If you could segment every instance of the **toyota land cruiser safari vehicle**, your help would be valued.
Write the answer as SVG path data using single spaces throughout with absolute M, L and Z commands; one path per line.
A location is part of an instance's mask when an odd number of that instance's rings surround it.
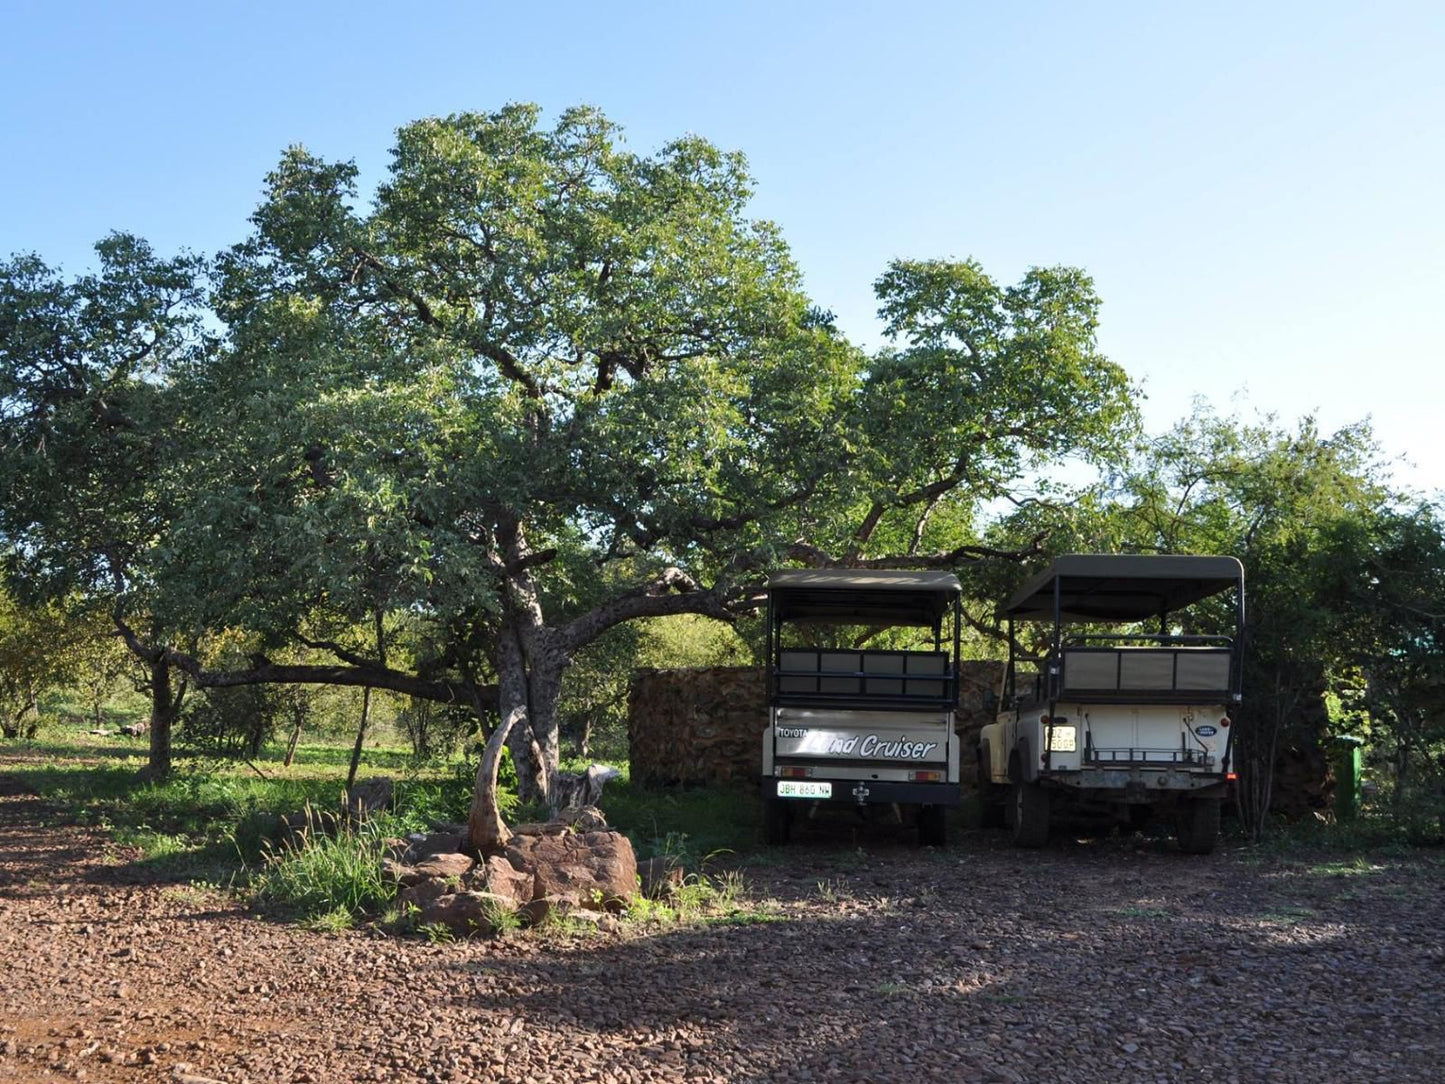
M 1199 855 L 1212 852 L 1218 835 L 1221 803 L 1231 779 L 1231 715 L 1241 701 L 1241 636 L 1244 614 L 1243 568 L 1235 558 L 1218 556 L 1066 555 L 1026 582 L 1004 606 L 1011 650 L 998 698 L 996 721 L 981 729 L 978 757 L 985 821 L 1006 820 L 1017 846 L 1041 847 L 1048 837 L 1051 803 L 1066 796 L 1087 805 L 1107 804 L 1138 822 L 1153 809 L 1173 809 L 1181 850 Z M 1232 591 L 1234 636 L 1183 635 L 1176 614 L 1203 600 Z M 1052 627 L 1042 659 L 1018 654 L 1015 622 L 1038 622 Z M 1158 632 L 1135 631 L 1149 624 Z
M 816 809 L 815 803 L 844 804 L 866 813 L 876 806 L 913 806 L 921 844 L 941 846 L 945 839 L 945 809 L 960 802 L 959 749 L 954 723 L 958 692 L 961 587 L 956 577 L 948 573 L 858 570 L 792 571 L 775 572 L 768 581 L 767 634 L 768 718 L 763 737 L 764 834 L 769 843 L 785 843 L 798 813 Z M 890 648 L 863 646 L 888 631 Z

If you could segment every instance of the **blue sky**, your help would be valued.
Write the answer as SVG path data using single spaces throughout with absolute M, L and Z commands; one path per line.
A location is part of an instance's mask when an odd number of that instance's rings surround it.
M 781 223 L 814 295 L 858 341 L 876 343 L 872 282 L 892 257 L 975 257 L 1004 281 L 1037 264 L 1073 263 L 1093 273 L 1105 303 L 1100 343 L 1145 386 L 1148 424 L 1164 429 L 1203 394 L 1225 409 L 1316 412 L 1326 429 L 1371 416 L 1385 450 L 1413 461 L 1397 478 L 1420 489 L 1445 490 L 1445 446 L 1438 417 L 1445 399 L 1445 3 L 1219 4 L 720 3 L 711 5 L 434 3 L 414 8 L 364 3 L 65 4 L 0 0 L 0 254 L 30 249 L 74 272 L 87 266 L 93 241 L 113 228 L 141 233 L 160 249 L 212 250 L 242 237 L 265 172 L 293 141 L 331 158 L 355 158 L 369 184 L 381 178 L 394 128 L 422 116 L 535 100 L 552 112 L 581 101 L 599 105 L 642 151 L 687 131 L 748 153 L 758 183 L 755 212 Z

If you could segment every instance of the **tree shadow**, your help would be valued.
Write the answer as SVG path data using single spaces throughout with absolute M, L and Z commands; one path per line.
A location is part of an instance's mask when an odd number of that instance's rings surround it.
M 1438 965 L 1432 945 L 1402 936 L 1405 899 L 1382 922 L 1370 906 L 1290 912 L 1277 885 L 1225 853 L 1207 860 L 1063 841 L 1043 852 L 974 851 L 944 865 L 897 852 L 876 856 L 831 886 L 833 905 L 793 908 L 778 922 L 682 929 L 639 938 L 591 939 L 518 958 L 510 954 L 430 965 L 468 977 L 456 1005 L 498 1025 L 569 1034 L 579 1040 L 554 1072 L 588 1073 L 586 1036 L 596 1037 L 641 1069 L 717 1075 L 736 1080 L 819 1079 L 1211 1079 L 1210 1072 L 1254 1080 L 1282 1034 L 1295 1034 L 1298 1048 L 1377 1049 L 1380 1007 L 1420 997 Z M 1426 928 L 1442 917 L 1441 873 L 1433 870 L 1416 886 L 1430 895 L 1425 916 L 1415 895 L 1413 929 Z M 1415 1015 L 1400 1030 L 1417 1051 L 1440 1053 L 1441 1042 Z M 1378 967 L 1386 945 L 1401 965 L 1387 974 Z M 1425 1065 L 1423 1053 L 1400 1063 Z

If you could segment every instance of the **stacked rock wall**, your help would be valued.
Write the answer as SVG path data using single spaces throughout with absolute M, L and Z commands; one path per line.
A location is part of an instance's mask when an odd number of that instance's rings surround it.
M 762 669 L 749 667 L 720 667 L 703 669 L 637 670 L 629 697 L 629 754 L 632 781 L 647 787 L 714 784 L 751 784 L 761 775 L 761 733 L 767 718 L 765 673 Z

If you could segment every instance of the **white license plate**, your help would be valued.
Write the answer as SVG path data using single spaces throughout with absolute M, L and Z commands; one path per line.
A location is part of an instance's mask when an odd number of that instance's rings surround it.
M 777 795 L 784 798 L 827 799 L 831 798 L 832 792 L 832 782 L 819 782 L 782 780 L 777 783 Z

